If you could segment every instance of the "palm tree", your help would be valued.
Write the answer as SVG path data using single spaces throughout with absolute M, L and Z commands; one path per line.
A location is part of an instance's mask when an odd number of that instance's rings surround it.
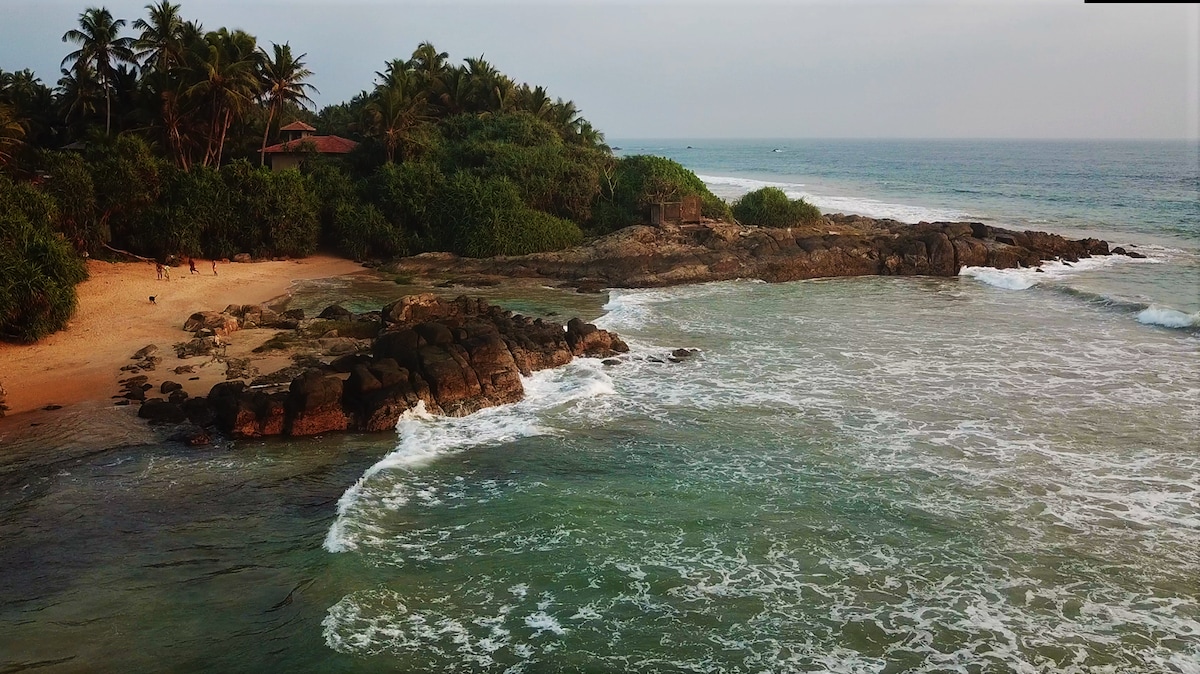
M 383 141 L 385 147 L 387 162 L 392 164 L 397 149 L 416 125 L 429 119 L 426 96 L 426 92 L 418 89 L 415 76 L 410 74 L 404 75 L 392 69 L 382 83 L 378 86 L 366 108 L 366 113 L 372 133 Z
M 92 67 L 105 94 L 106 102 L 106 133 L 111 133 L 111 103 L 110 86 L 117 66 L 121 63 L 136 64 L 136 56 L 132 50 L 133 38 L 120 36 L 120 31 L 127 24 L 125 20 L 115 20 L 106 8 L 88 8 L 79 17 L 79 29 L 68 30 L 62 37 L 62 41 L 80 45 L 79 49 L 68 54 L 62 61 L 62 65 L 73 64 L 78 67 L 80 63 Z
M 436 99 L 444 90 L 443 76 L 447 73 L 448 52 L 438 52 L 431 42 L 425 41 L 418 45 L 408 62 L 408 68 L 418 75 L 421 87 L 427 91 L 430 98 Z
M 580 113 L 573 101 L 558 98 L 552 107 L 549 120 L 557 126 L 560 134 L 566 140 L 578 134 L 579 128 L 583 120 Z
M 131 27 L 141 32 L 133 45 L 140 50 L 137 55 L 147 66 L 156 70 L 165 71 L 180 64 L 183 57 L 183 35 L 184 23 L 180 15 L 180 5 L 171 3 L 167 0 L 162 0 L 156 5 L 147 5 L 149 21 L 138 18 Z
M 86 63 L 78 64 L 72 69 L 61 69 L 62 77 L 57 81 L 58 97 L 62 117 L 69 125 L 77 121 L 84 125 L 96 113 L 98 100 L 101 94 L 101 86 L 95 73 Z
M 260 78 L 263 89 L 262 98 L 266 100 L 268 109 L 268 118 L 265 126 L 260 157 L 260 165 L 265 165 L 265 150 L 272 121 L 281 107 L 287 104 L 297 104 L 314 103 L 306 91 L 319 92 L 314 86 L 303 81 L 313 74 L 304 64 L 305 53 L 293 58 L 289 43 L 283 45 L 273 44 L 274 58 L 260 48 Z
M 442 78 L 442 90 L 436 97 L 438 106 L 446 117 L 464 112 L 469 106 L 472 94 L 472 80 L 468 72 L 463 67 L 453 67 L 446 71 Z
M 525 111 L 542 120 L 549 120 L 553 114 L 554 106 L 553 102 L 549 97 L 545 88 L 541 86 L 530 88 L 528 84 L 523 84 L 515 93 L 515 108 Z
M 196 81 L 184 93 L 207 106 L 209 132 L 203 163 L 207 165 L 219 165 L 222 159 L 224 146 L 228 131 L 234 122 L 240 119 L 260 93 L 260 84 L 256 75 L 259 58 L 255 38 L 244 31 L 222 28 L 206 35 L 191 64 Z
M 17 113 L 14 108 L 4 103 L 0 103 L 0 168 L 5 167 L 12 159 L 15 152 L 22 143 L 25 136 L 25 125 L 22 120 L 17 117 Z
M 475 112 L 492 112 L 500 109 L 499 100 L 499 85 L 502 79 L 507 79 L 491 64 L 482 55 L 477 58 L 466 58 L 467 72 L 471 82 L 472 95 L 470 103 Z

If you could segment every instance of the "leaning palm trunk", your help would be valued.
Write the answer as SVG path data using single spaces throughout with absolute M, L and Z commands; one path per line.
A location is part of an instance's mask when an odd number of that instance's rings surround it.
M 265 165 L 265 151 L 267 144 L 268 136 L 275 112 L 275 106 L 271 104 L 268 108 L 268 118 L 264 132 L 261 150 L 260 151 L 260 167 Z

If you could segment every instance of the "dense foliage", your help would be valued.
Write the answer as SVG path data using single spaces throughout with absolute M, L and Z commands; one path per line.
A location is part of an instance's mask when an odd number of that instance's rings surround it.
M 742 196 L 732 207 L 733 217 L 742 224 L 771 227 L 786 227 L 813 224 L 822 218 L 818 208 L 802 199 L 790 200 L 782 190 L 774 187 L 765 187 Z
M 71 45 L 55 87 L 48 87 L 32 71 L 0 72 L 0 175 L 9 176 L 0 197 L 0 213 L 4 213 L 6 271 L 37 263 L 46 284 L 0 295 L 5 332 L 29 338 L 60 326 L 75 302 L 71 285 L 82 277 L 78 258 L 66 267 L 62 255 L 110 255 L 116 250 L 162 259 L 172 255 L 224 258 L 247 252 L 255 257 L 304 256 L 323 245 L 356 259 L 389 257 L 441 249 L 469 256 L 508 255 L 558 249 L 642 220 L 650 203 L 700 194 L 707 217 L 728 218 L 731 212 L 694 174 L 672 161 L 655 157 L 614 158 L 604 139 L 571 101 L 551 97 L 543 87 L 516 82 L 480 56 L 456 64 L 426 41 L 407 58 L 387 61 L 369 90 L 315 113 L 309 110 L 312 72 L 289 44 L 264 46 L 244 30 L 208 29 L 182 16 L 179 4 L 159 0 L 132 24 L 101 7 L 87 8 L 62 40 Z M 313 153 L 296 169 L 271 171 L 264 150 L 282 127 L 298 120 L 359 144 L 351 153 L 333 158 Z M 21 205 L 33 200 L 48 206 L 33 216 Z M 15 254 L 26 262 L 7 265 Z
M 57 216 L 53 201 L 38 191 L 27 186 L 17 185 L 0 175 L 0 335 L 27 341 L 33 341 L 63 327 L 76 307 L 75 285 L 86 277 L 86 271 L 82 261 L 63 237 L 53 231 L 52 224 Z
M 702 215 L 714 219 L 726 220 L 732 217 L 728 204 L 714 195 L 696 175 L 675 161 L 657 156 L 635 155 L 620 159 L 605 177 L 606 198 L 596 206 L 595 225 L 598 231 L 607 232 L 633 224 L 643 218 L 647 207 L 650 203 L 677 201 L 686 196 L 700 196 L 702 201 Z

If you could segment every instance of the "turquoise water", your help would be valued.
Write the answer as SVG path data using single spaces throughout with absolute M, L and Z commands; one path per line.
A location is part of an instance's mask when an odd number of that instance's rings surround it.
M 614 140 L 620 155 L 653 154 L 672 158 L 698 173 L 717 195 L 729 199 L 766 185 L 778 186 L 794 198 L 803 197 L 827 212 L 855 213 L 909 222 L 959 220 L 979 221 L 1008 228 L 1050 231 L 1074 238 L 1094 236 L 1122 246 L 1133 246 L 1163 265 L 1125 267 L 1114 273 L 1098 269 L 1079 277 L 1080 288 L 1112 301 L 1181 312 L 1195 321 L 1200 314 L 1200 145 L 1195 141 L 821 140 L 695 140 Z
M 544 289 L 525 298 L 492 297 L 545 315 L 581 312 L 625 336 L 633 348 L 616 366 L 587 359 L 527 379 L 527 400 L 455 420 L 409 414 L 393 434 L 232 443 L 196 450 L 161 441 L 111 406 L 65 410 L 0 423 L 0 671 L 628 672 L 1036 672 L 1196 674 L 1200 666 L 1200 338 L 1189 314 L 1191 231 L 1161 231 L 1148 221 L 1107 220 L 1080 210 L 1081 227 L 1052 221 L 1040 229 L 1114 228 L 1151 257 L 1022 271 L 971 270 L 957 278 L 860 278 L 773 284 L 739 281 L 654 290 L 617 290 L 598 300 Z M 965 201 L 921 199 L 943 188 L 874 192 L 848 168 L 840 180 L 789 173 L 790 190 L 927 209 L 970 209 Z M 314 283 L 297 291 L 296 303 L 315 307 L 336 296 L 365 309 L 396 290 L 385 283 Z M 710 182 L 767 179 L 742 174 L 710 168 Z M 678 346 L 701 350 L 679 364 L 664 358 Z M 1003 210 L 976 207 L 999 225 Z

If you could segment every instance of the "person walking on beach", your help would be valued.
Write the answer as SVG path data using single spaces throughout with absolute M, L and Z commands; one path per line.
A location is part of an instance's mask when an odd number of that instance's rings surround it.
M 218 276 L 217 267 L 217 263 L 215 259 L 213 259 L 212 262 L 212 269 L 214 276 Z
M 155 265 L 156 269 L 157 276 L 157 280 L 162 280 L 164 273 L 164 269 L 162 264 L 156 261 Z
M 191 274 L 197 274 L 199 273 L 196 267 L 195 263 L 194 258 L 189 258 L 189 265 Z

